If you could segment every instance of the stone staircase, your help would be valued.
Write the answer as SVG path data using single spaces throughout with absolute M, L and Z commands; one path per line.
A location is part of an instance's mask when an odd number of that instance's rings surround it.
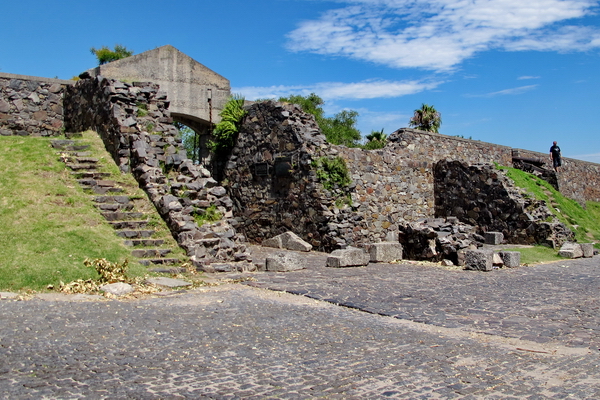
M 82 145 L 71 139 L 65 140 L 53 140 L 51 144 L 58 152 L 65 163 L 82 188 L 91 195 L 95 206 L 106 220 L 115 230 L 117 236 L 123 238 L 125 245 L 133 248 L 131 254 L 141 264 L 145 266 L 158 265 L 174 265 L 183 262 L 179 258 L 169 257 L 173 249 L 161 247 L 165 245 L 165 240 L 154 238 L 156 231 L 148 226 L 149 222 L 144 213 L 136 210 L 136 201 L 144 201 L 142 199 L 131 196 L 112 179 L 110 173 L 100 171 L 97 159 L 90 156 L 89 145 Z

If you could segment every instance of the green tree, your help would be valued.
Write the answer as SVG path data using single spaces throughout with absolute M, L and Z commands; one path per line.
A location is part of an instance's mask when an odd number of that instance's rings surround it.
M 194 130 L 182 123 L 174 120 L 173 124 L 177 129 L 180 136 L 182 140 L 183 147 L 185 148 L 186 152 L 188 158 L 194 161 L 199 161 L 198 158 L 197 150 L 199 146 L 198 138 Z
M 384 130 L 382 127 L 381 131 L 373 131 L 368 135 L 366 136 L 367 142 L 362 148 L 369 150 L 378 149 L 385 147 L 387 140 L 387 136 L 384 132 Z
M 421 108 L 414 111 L 414 116 L 410 119 L 409 126 L 421 130 L 438 133 L 442 122 L 441 117 L 441 113 L 436 110 L 433 105 L 431 106 L 423 103 Z
M 280 97 L 278 101 L 300 105 L 304 111 L 313 115 L 322 132 L 329 143 L 341 145 L 345 145 L 349 147 L 358 147 L 361 136 L 360 132 L 355 126 L 358 115 L 358 112 L 351 110 L 344 110 L 330 118 L 324 116 L 324 111 L 322 107 L 324 102 L 320 97 L 313 93 L 307 96 L 293 95 L 286 97 Z
M 110 50 L 107 46 L 103 46 L 99 49 L 92 47 L 90 50 L 92 54 L 96 56 L 100 65 L 102 65 L 110 62 L 128 57 L 133 55 L 133 50 L 130 50 L 123 46 L 119 44 L 115 45 L 114 50 Z

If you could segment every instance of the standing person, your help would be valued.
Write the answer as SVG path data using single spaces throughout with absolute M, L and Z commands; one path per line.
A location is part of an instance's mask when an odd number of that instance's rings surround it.
M 557 145 L 557 141 L 554 141 L 553 144 L 550 149 L 550 160 L 552 160 L 554 170 L 557 172 L 559 171 L 559 167 L 562 165 L 561 160 L 561 150 L 559 146 Z

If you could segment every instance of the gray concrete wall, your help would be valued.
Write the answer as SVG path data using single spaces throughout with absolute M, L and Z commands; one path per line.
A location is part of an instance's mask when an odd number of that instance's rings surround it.
M 88 71 L 93 77 L 98 75 L 126 82 L 150 82 L 158 84 L 161 90 L 166 92 L 170 103 L 169 109 L 174 120 L 182 122 L 200 133 L 201 127 L 213 123 L 218 123 L 220 119 L 219 114 L 231 93 L 229 80 L 216 73 L 170 45 L 166 45 L 146 52 L 102 65 Z

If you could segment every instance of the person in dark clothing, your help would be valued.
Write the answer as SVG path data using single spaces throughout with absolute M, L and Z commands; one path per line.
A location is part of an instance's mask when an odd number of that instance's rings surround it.
M 555 172 L 559 172 L 559 168 L 562 164 L 561 159 L 562 158 L 561 153 L 560 147 L 557 145 L 557 141 L 554 141 L 553 144 L 550 149 L 550 160 L 552 161 Z

